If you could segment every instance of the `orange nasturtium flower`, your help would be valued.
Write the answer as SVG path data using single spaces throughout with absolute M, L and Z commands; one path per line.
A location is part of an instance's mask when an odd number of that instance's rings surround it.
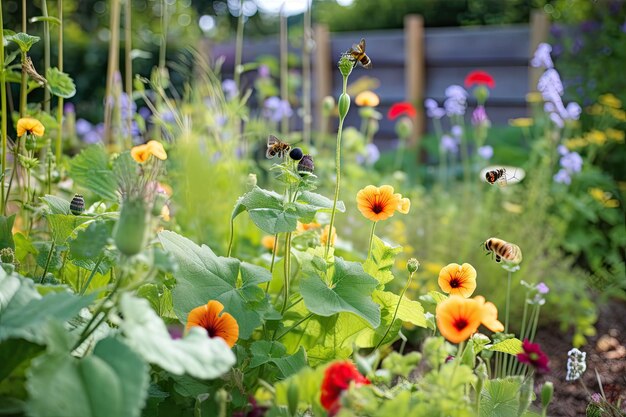
M 139 163 L 145 163 L 152 154 L 157 158 L 161 160 L 167 160 L 167 154 L 164 149 L 162 143 L 152 140 L 144 144 L 136 146 L 131 149 L 131 155 L 134 160 Z
M 443 292 L 453 295 L 459 295 L 465 298 L 469 298 L 476 288 L 476 279 L 477 273 L 473 266 L 467 263 L 460 265 L 452 263 L 442 268 L 438 278 L 438 283 Z
M 326 225 L 322 231 L 321 233 L 320 240 L 321 245 L 325 247 L 328 242 L 329 236 L 329 225 Z M 334 247 L 336 240 L 337 236 L 335 227 L 333 227 L 330 245 Z
M 40 137 L 44 135 L 45 129 L 43 125 L 39 120 L 32 118 L 20 118 L 17 123 L 17 136 L 20 137 L 27 133 Z
M 410 200 L 407 198 L 402 198 L 402 194 L 394 193 L 393 187 L 389 185 L 384 185 L 380 187 L 369 185 L 357 193 L 357 203 L 358 209 L 366 218 L 375 222 L 389 218 L 397 211 L 403 214 L 407 214 L 410 208 Z
M 239 327 L 237 322 L 233 316 L 228 313 L 219 314 L 223 311 L 224 307 L 219 301 L 211 300 L 205 305 L 197 307 L 190 311 L 187 319 L 186 330 L 188 330 L 192 327 L 197 326 L 204 328 L 211 338 L 218 337 L 222 338 L 230 347 L 234 346 L 238 339 L 239 333 Z
M 266 235 L 262 237 L 261 241 L 261 245 L 265 248 L 271 251 L 274 249 L 276 238 L 274 235 Z
M 485 298 L 481 296 L 477 296 L 473 298 L 478 302 L 482 309 L 482 324 L 490 330 L 494 332 L 502 332 L 504 329 L 504 325 L 497 319 L 498 315 L 497 307 L 491 302 L 486 302 Z
M 360 106 L 375 107 L 379 105 L 380 101 L 379 97 L 374 93 L 370 91 L 364 91 L 355 96 L 355 101 L 356 105 Z
M 481 323 L 483 316 L 483 310 L 479 302 L 473 299 L 469 299 L 456 295 L 452 295 L 447 299 L 439 303 L 436 308 L 436 317 L 437 325 L 442 336 L 452 343 L 459 343 L 468 339 L 472 334 L 476 332 Z

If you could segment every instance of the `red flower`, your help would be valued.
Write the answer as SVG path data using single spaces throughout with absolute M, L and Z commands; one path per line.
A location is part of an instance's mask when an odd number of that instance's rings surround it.
M 388 112 L 388 118 L 393 120 L 402 115 L 406 115 L 412 118 L 416 117 L 417 113 L 416 109 L 411 103 L 407 102 L 400 102 L 392 105 Z
M 517 355 L 517 359 L 522 363 L 525 363 L 535 368 L 538 373 L 546 373 L 550 371 L 548 364 L 549 360 L 546 354 L 540 348 L 539 344 L 531 343 L 528 339 L 524 339 L 522 346 L 524 352 Z
M 466 76 L 465 81 L 465 86 L 468 88 L 474 85 L 485 85 L 492 89 L 495 87 L 495 82 L 492 76 L 488 73 L 484 71 L 477 70 L 471 72 Z
M 326 369 L 321 388 L 321 404 L 328 412 L 330 416 L 334 416 L 339 410 L 341 406 L 340 400 L 342 392 L 348 389 L 353 380 L 356 386 L 370 384 L 370 381 L 360 373 L 352 363 L 347 361 L 342 361 L 333 363 Z

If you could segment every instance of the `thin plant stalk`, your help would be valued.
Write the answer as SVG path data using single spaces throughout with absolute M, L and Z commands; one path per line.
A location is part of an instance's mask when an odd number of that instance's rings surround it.
M 336 141 L 336 158 L 335 162 L 336 170 L 336 180 L 334 197 L 329 226 L 329 233 L 332 234 L 337 208 L 337 202 L 339 197 L 341 176 L 341 144 L 343 125 L 345 119 L 345 115 L 340 115 Z M 343 95 L 347 96 L 347 87 L 348 75 L 343 75 Z M 332 239 L 329 238 L 326 244 L 325 253 L 325 259 L 327 259 Z
M 63 105 L 64 101 L 63 97 L 59 97 L 57 107 L 57 123 L 59 127 L 57 130 L 57 134 L 55 148 L 55 152 L 56 162 L 59 163 L 61 159 L 62 149 L 62 134 L 63 112 Z M 63 0 L 58 0 L 59 27 L 58 28 L 58 69 L 62 72 L 64 67 L 63 58 Z
M 281 7 L 280 20 L 280 90 L 281 98 L 284 102 L 288 102 L 288 58 L 287 19 Z M 284 136 L 289 132 L 289 120 L 283 111 L 283 115 L 281 121 L 281 132 Z
M 21 59 L 22 67 L 20 89 L 20 93 L 19 114 L 20 118 L 24 118 L 27 104 L 28 85 L 27 87 L 27 75 L 26 70 L 24 65 L 27 59 L 27 53 L 21 50 Z
M 238 19 L 236 36 L 235 53 L 235 58 L 233 79 L 237 88 L 238 94 L 240 90 L 240 83 L 241 71 L 243 48 L 244 22 L 245 23 L 243 12 L 243 0 L 240 0 L 239 8 L 240 12 Z
M 0 107 L 1 115 L 0 128 L 2 153 L 1 158 L 1 167 L 0 180 L 2 185 L 0 191 L 0 204 L 2 207 L 2 214 L 6 216 L 6 207 L 5 193 L 4 191 L 6 167 L 7 139 L 7 114 L 6 91 L 5 71 L 0 71 Z M 4 68 L 4 63 L 5 53 L 4 49 L 3 18 L 3 13 L 2 0 L 0 0 L 0 68 Z M 6 199 L 9 199 L 7 194 Z
M 79 293 L 80 296 L 84 295 L 90 284 L 97 271 L 98 268 L 103 260 L 105 256 L 105 252 L 103 250 L 103 252 L 98 259 L 90 275 L 81 289 Z
M 306 145 L 310 145 L 311 141 L 312 114 L 311 109 L 311 33 L 311 16 L 310 3 L 307 2 L 307 6 L 304 13 L 304 33 L 302 55 L 302 83 L 303 107 L 304 111 L 303 120 L 303 140 Z
M 44 56 L 44 67 L 43 74 L 46 75 L 51 62 L 50 53 L 50 25 L 48 21 L 44 19 L 43 26 Z M 50 93 L 48 89 L 44 85 L 44 111 L 49 114 L 50 113 L 51 99 Z M 42 15 L 47 18 L 48 16 L 47 4 L 47 0 L 42 0 L 41 3 Z
M 510 305 L 511 274 L 512 275 L 511 271 L 508 271 L 507 280 L 507 286 L 505 308 L 505 328 L 504 332 L 508 334 L 509 327 Z M 508 369 L 509 355 L 504 353 L 503 356 L 501 354 L 501 372 L 500 376 L 504 376 L 503 373 Z
M 43 283 L 44 280 L 48 270 L 52 255 L 55 249 L 55 242 L 53 241 L 51 245 L 50 250 L 47 257 L 45 265 L 44 270 L 40 279 L 40 283 Z
M 287 308 L 289 298 L 290 280 L 291 264 L 290 260 L 291 256 L 291 242 L 292 232 L 287 232 L 285 238 L 285 242 L 284 267 L 284 283 L 283 288 L 284 294 L 283 305 L 281 311 L 283 315 Z
M 113 135 L 112 130 L 113 108 L 117 106 L 117 101 L 113 98 L 114 80 L 115 74 L 119 67 L 119 37 L 120 15 L 120 0 L 111 0 L 110 25 L 110 31 L 111 35 L 110 39 L 108 61 L 105 99 L 104 128 L 104 140 L 106 144 L 112 144 Z M 59 154 L 58 148 L 56 153 Z
M 26 0 L 22 0 L 22 31 L 23 33 L 27 33 L 27 2 Z
M 368 251 L 367 257 L 366 260 L 370 258 L 371 254 L 372 247 L 373 243 L 373 239 L 376 225 L 377 225 L 377 221 L 375 221 L 371 223 L 373 224 L 372 225 L 369 238 Z
M 125 13 L 124 11 L 125 18 L 124 28 L 125 38 L 125 48 L 124 52 L 125 60 L 125 75 L 124 80 L 126 93 L 129 101 L 133 101 L 133 86 L 132 79 L 133 75 L 131 54 L 132 50 L 132 0 L 125 0 Z M 129 147 L 132 145 L 131 133 L 132 117 L 132 112 L 129 110 L 126 115 L 127 141 L 126 146 Z
M 403 289 L 400 294 L 399 299 L 394 312 L 392 319 L 383 336 L 373 350 L 377 350 L 381 345 L 384 341 L 388 334 L 395 320 L 401 303 L 405 293 L 409 287 L 413 277 L 414 273 L 415 272 L 411 272 Z
M 277 251 L 278 241 L 279 234 L 278 233 L 274 235 L 274 240 L 272 252 L 272 257 L 269 270 L 271 275 L 273 273 L 273 269 L 275 264 L 275 260 Z M 265 292 L 267 295 L 271 282 L 271 278 L 267 283 L 266 285 Z

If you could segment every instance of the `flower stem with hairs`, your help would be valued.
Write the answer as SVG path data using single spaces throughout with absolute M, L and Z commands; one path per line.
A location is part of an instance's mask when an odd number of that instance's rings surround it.
M 395 320 L 401 303 L 405 293 L 409 287 L 413 277 L 415 271 L 409 273 L 409 276 L 405 285 L 403 289 L 400 294 L 399 299 L 397 304 L 391 321 L 384 334 L 374 349 L 375 352 L 381 345 L 384 341 L 388 334 Z M 374 226 L 376 223 L 374 221 Z
M 64 98 L 59 97 L 57 106 L 57 123 L 59 127 L 57 130 L 57 134 L 55 148 L 56 163 L 59 163 L 61 159 L 62 149 L 62 130 L 61 128 L 63 120 L 63 108 Z M 63 72 L 63 0 L 58 0 L 59 27 L 58 28 L 58 67 L 59 71 Z M 44 4 L 45 0 L 43 0 Z
M 373 223 L 372 221 L 372 226 L 369 239 L 368 252 L 366 260 L 370 258 L 372 249 L 374 233 L 377 222 L 375 220 Z

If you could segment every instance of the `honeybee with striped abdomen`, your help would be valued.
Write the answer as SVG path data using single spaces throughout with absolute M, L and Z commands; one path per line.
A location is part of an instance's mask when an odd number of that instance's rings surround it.
M 291 145 L 281 141 L 277 137 L 273 135 L 269 135 L 267 141 L 267 147 L 266 156 L 269 160 L 277 156 L 282 159 L 291 149 Z
M 511 264 L 519 264 L 522 260 L 522 254 L 521 250 L 517 245 L 510 243 L 498 238 L 493 237 L 486 240 L 484 244 L 484 247 L 487 252 L 495 254 L 495 261 L 499 263 L 503 260 Z
M 365 52 L 365 39 L 361 39 L 360 44 L 353 44 L 352 48 L 346 53 L 351 56 L 354 63 L 353 67 L 357 66 L 357 63 L 364 67 L 364 68 L 369 69 L 372 67 L 372 63 L 370 59 Z
M 493 185 L 497 181 L 503 186 L 506 182 L 506 169 L 502 168 L 486 172 L 485 176 L 488 183 Z

